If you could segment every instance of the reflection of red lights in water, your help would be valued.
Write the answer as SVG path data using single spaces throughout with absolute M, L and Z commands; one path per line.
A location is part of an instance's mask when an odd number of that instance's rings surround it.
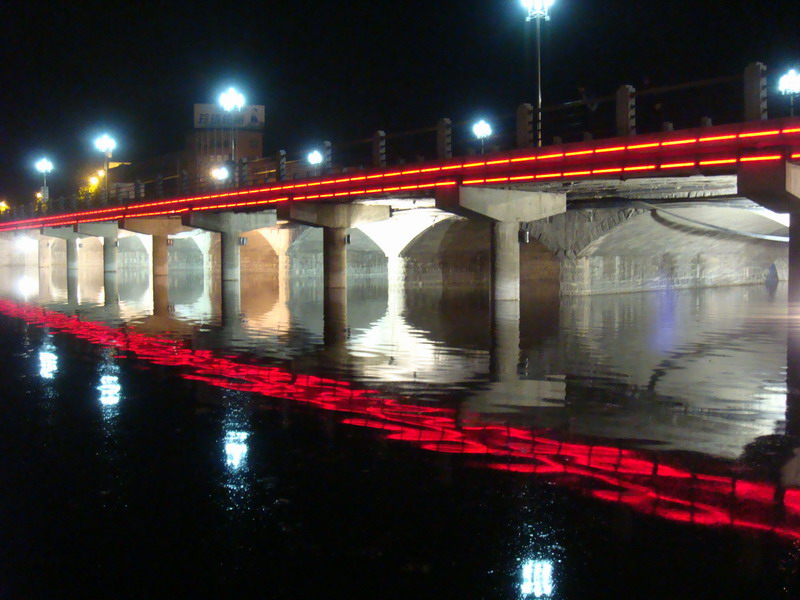
M 409 405 L 382 396 L 376 391 L 355 389 L 349 383 L 307 375 L 296 375 L 276 367 L 242 364 L 228 358 L 215 357 L 211 352 L 185 348 L 182 342 L 123 330 L 30 306 L 0 300 L 0 312 L 34 324 L 63 332 L 99 345 L 129 352 L 139 358 L 156 364 L 180 367 L 182 377 L 222 387 L 305 403 L 321 409 L 346 413 L 343 423 L 381 430 L 388 439 L 404 441 L 435 452 L 466 454 L 489 461 L 476 463 L 493 469 L 532 474 L 589 494 L 598 499 L 625 504 L 640 512 L 678 521 L 717 526 L 725 525 L 754 530 L 770 531 L 800 540 L 800 490 L 790 489 L 778 495 L 773 484 L 735 478 L 728 474 L 710 475 L 687 470 L 673 456 L 668 464 L 660 464 L 658 455 L 605 446 L 561 442 L 522 428 L 488 424 L 476 425 L 458 425 L 454 409 Z M 718 472 L 725 467 L 712 463 Z

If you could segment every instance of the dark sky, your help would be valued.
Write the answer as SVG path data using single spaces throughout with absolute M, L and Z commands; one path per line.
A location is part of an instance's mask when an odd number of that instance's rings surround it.
M 126 2 L 83 0 L 53 2 L 9 0 L 0 7 L 0 57 L 4 76 L 0 88 L 0 195 L 14 200 L 31 195 L 40 183 L 31 163 L 46 153 L 57 166 L 50 179 L 54 193 L 67 192 L 77 176 L 102 164 L 91 143 L 97 133 L 108 129 L 119 140 L 115 158 L 125 160 L 179 149 L 191 128 L 193 103 L 214 102 L 225 86 L 232 83 L 244 91 L 249 103 L 266 105 L 265 152 L 281 148 L 297 152 L 322 139 L 344 141 L 366 137 L 378 128 L 394 131 L 428 125 L 445 115 L 457 120 L 511 112 L 521 100 L 533 101 L 533 94 L 524 92 L 524 15 L 519 0 L 272 1 L 246 2 Z M 545 104 L 576 99 L 576 84 L 583 83 L 597 94 L 611 94 L 620 83 L 637 84 L 646 75 L 657 85 L 739 73 L 750 60 L 762 60 L 774 74 L 800 64 L 800 3 L 796 0 L 558 0 L 544 29 Z

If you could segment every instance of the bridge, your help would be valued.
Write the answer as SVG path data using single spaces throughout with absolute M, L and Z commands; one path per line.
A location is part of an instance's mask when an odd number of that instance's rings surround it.
M 79 210 L 61 210 L 0 222 L 0 243 L 7 264 L 27 260 L 42 266 L 64 262 L 68 271 L 77 271 L 79 254 L 101 253 L 105 274 L 117 272 L 119 252 L 147 251 L 154 280 L 167 275 L 170 262 L 189 239 L 207 269 L 217 252 L 222 282 L 239 282 L 243 260 L 246 268 L 268 263 L 283 272 L 294 253 L 294 263 L 308 267 L 312 262 L 296 259 L 301 249 L 321 246 L 325 295 L 346 306 L 341 293 L 347 288 L 348 250 L 361 256 L 360 272 L 385 269 L 391 283 L 400 269 L 419 285 L 470 286 L 477 282 L 489 287 L 494 303 L 520 300 L 520 281 L 557 285 L 562 293 L 574 294 L 762 282 L 768 274 L 790 281 L 790 299 L 800 301 L 800 219 L 795 217 L 800 190 L 800 118 L 766 119 L 764 67 L 750 65 L 744 75 L 746 121 L 713 127 L 707 119 L 702 127 L 635 135 L 634 89 L 624 85 L 616 94 L 617 137 L 532 148 L 530 106 L 517 112 L 517 149 L 454 158 L 449 155 L 450 124 L 444 119 L 437 129 L 440 159 L 393 167 L 382 166 L 285 179 L 285 166 L 277 159 L 274 181 L 243 180 L 241 187 L 205 189 L 202 193 L 155 199 L 135 198 Z M 35 257 L 22 258 L 10 245 L 24 233 L 36 235 Z M 763 208 L 791 215 L 789 230 L 778 222 Z M 375 137 L 375 164 L 385 165 L 379 136 Z M 142 242 L 128 241 L 133 232 Z

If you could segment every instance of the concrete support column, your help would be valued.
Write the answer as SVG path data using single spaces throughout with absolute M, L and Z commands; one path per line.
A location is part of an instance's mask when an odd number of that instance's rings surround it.
M 324 277 L 324 286 L 326 290 L 334 288 L 347 288 L 347 259 L 346 244 L 347 228 L 341 227 L 323 227 L 323 255 Z
M 232 328 L 240 327 L 242 321 L 241 304 L 241 289 L 239 280 L 227 280 L 223 279 L 222 283 L 221 302 L 221 310 L 223 327 Z
M 117 237 L 103 237 L 103 253 L 104 273 L 116 273 L 117 269 L 118 248 Z
M 152 282 L 153 288 L 153 316 L 165 319 L 169 317 L 169 306 L 168 283 L 168 278 L 161 276 L 163 277 L 154 277 Z
M 786 417 L 786 434 L 792 436 L 800 436 L 800 325 L 796 324 L 794 320 L 788 318 L 787 343 L 787 394 Z
M 152 267 L 154 279 L 158 277 L 166 277 L 168 274 L 168 236 L 164 235 L 152 235 Z
M 77 271 L 78 265 L 77 238 L 65 238 L 66 248 L 66 259 L 68 271 Z
M 106 307 L 113 307 L 117 305 L 119 300 L 117 272 L 110 272 L 106 271 L 104 274 L 104 303 Z
M 67 274 L 67 302 L 68 306 L 73 307 L 79 305 L 78 292 L 78 274 L 77 270 L 72 270 L 68 269 Z
M 324 320 L 323 333 L 324 343 L 326 347 L 337 347 L 343 345 L 347 338 L 347 320 L 348 316 L 347 291 L 346 287 L 335 287 L 331 288 L 326 286 L 324 290 Z
M 788 299 L 790 304 L 790 308 L 796 312 L 800 305 L 800 212 L 794 212 L 790 214 L 790 228 L 788 283 Z
M 492 303 L 492 313 L 491 332 L 492 344 L 490 358 L 490 374 L 493 381 L 506 382 L 519 380 L 518 369 L 520 354 L 520 306 L 519 301 L 497 301 Z
M 507 222 L 495 221 L 491 223 L 492 298 L 493 302 L 504 301 L 518 301 L 520 297 L 520 254 L 518 234 L 519 228 L 519 223 L 515 221 Z
M 220 233 L 221 245 L 221 262 L 222 278 L 223 282 L 240 281 L 240 249 L 239 242 L 240 232 L 224 231 Z

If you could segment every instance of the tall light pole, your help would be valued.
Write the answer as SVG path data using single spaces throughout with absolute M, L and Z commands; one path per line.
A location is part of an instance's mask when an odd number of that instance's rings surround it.
M 800 95 L 800 73 L 792 69 L 779 80 L 779 91 L 785 95 L 789 95 L 790 99 L 790 116 L 794 117 L 794 100 L 796 96 Z
M 541 64 L 541 20 L 550 21 L 549 10 L 555 2 L 555 0 L 521 0 L 523 6 L 528 12 L 526 20 L 528 22 L 535 20 L 536 24 L 536 47 L 537 69 L 537 146 L 542 147 L 542 87 Z
M 95 147 L 104 154 L 105 192 L 105 201 L 109 202 L 109 181 L 110 177 L 109 170 L 109 160 L 112 156 L 112 152 L 116 147 L 116 141 L 107 134 L 104 134 L 95 141 Z
M 481 144 L 481 154 L 484 155 L 484 147 L 485 139 L 489 138 L 492 134 L 492 128 L 490 124 L 486 121 L 482 119 L 473 125 L 472 131 L 476 138 L 480 140 Z
M 53 169 L 53 163 L 48 159 L 44 157 L 35 163 L 35 167 L 39 173 L 43 175 L 43 185 L 41 191 L 41 202 L 46 207 L 49 199 L 49 191 L 47 185 L 47 176 Z
M 219 101 L 224 111 L 231 113 L 231 127 L 230 131 L 231 153 L 231 161 L 236 162 L 235 151 L 235 146 L 233 114 L 234 111 L 241 111 L 245 104 L 245 100 L 244 96 L 232 87 L 220 95 Z

